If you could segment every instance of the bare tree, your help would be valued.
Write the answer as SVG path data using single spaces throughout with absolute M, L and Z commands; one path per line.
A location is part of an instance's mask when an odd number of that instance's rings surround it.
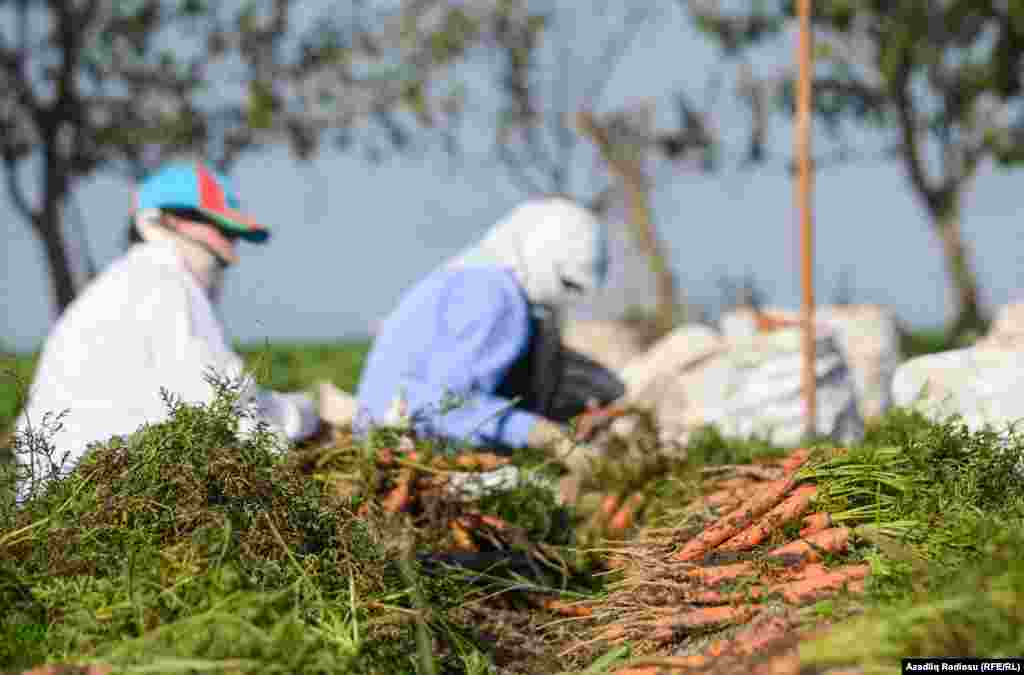
M 608 83 L 643 31 L 655 24 L 658 8 L 679 11 L 670 4 L 647 1 L 626 4 L 597 2 L 580 5 L 557 0 L 534 2 L 523 0 L 418 0 L 375 22 L 379 29 L 367 31 L 365 39 L 374 45 L 374 54 L 386 53 L 388 44 L 402 46 L 406 68 L 418 72 L 414 90 L 422 112 L 411 122 L 439 130 L 449 152 L 465 156 L 459 133 L 463 128 L 486 129 L 493 133 L 493 152 L 483 161 L 501 166 L 518 189 L 527 195 L 565 194 L 603 213 L 616 201 L 625 201 L 634 236 L 656 277 L 659 322 L 664 330 L 673 324 L 679 299 L 671 268 L 657 230 L 650 202 L 650 189 L 658 180 L 651 175 L 651 161 L 662 157 L 682 164 L 696 157 L 698 168 L 710 168 L 704 160 L 714 141 L 705 110 L 698 110 L 682 92 L 655 92 L 679 111 L 678 123 L 668 130 L 655 131 L 650 100 L 607 102 Z M 433 111 L 447 113 L 438 128 Z
M 443 54 L 427 59 L 420 45 L 401 64 L 412 66 L 414 77 L 380 76 L 380 66 L 388 64 L 367 36 L 366 27 L 378 28 L 357 12 L 340 18 L 331 10 L 302 30 L 294 27 L 292 0 L 263 0 L 236 5 L 202 0 L 0 0 L 0 151 L 8 200 L 43 245 L 56 313 L 62 313 L 94 270 L 79 216 L 79 230 L 72 237 L 67 227 L 73 196 L 82 179 L 106 170 L 136 180 L 167 157 L 199 156 L 226 170 L 244 152 L 287 141 L 299 159 L 311 156 L 329 131 L 338 145 L 358 131 L 367 148 L 379 147 L 378 140 L 402 149 L 404 132 L 395 119 L 400 110 L 422 111 L 423 78 L 444 62 Z
M 818 66 L 813 87 L 815 113 L 834 142 L 834 149 L 816 165 L 862 159 L 866 154 L 854 147 L 848 132 L 857 127 L 881 132 L 886 139 L 881 150 L 868 152 L 869 158 L 899 161 L 905 170 L 910 187 L 923 206 L 942 245 L 949 282 L 955 293 L 955 316 L 950 328 L 955 337 L 980 329 L 985 321 L 970 251 L 961 231 L 962 201 L 981 165 L 990 159 L 1006 167 L 1024 159 L 1024 118 L 1021 114 L 1024 43 L 1024 9 L 1014 3 L 927 2 L 923 0 L 894 3 L 866 0 L 852 3 L 838 0 L 815 2 L 813 22 Z M 786 43 L 794 19 L 792 3 L 774 2 L 744 5 L 734 12 L 716 0 L 679 0 L 691 13 L 697 24 L 718 41 L 725 56 L 749 64 L 752 50 Z M 793 69 L 755 75 L 747 65 L 741 76 L 740 98 L 749 103 L 756 147 L 751 147 L 751 160 L 769 160 L 765 148 L 771 99 L 789 116 L 793 115 Z

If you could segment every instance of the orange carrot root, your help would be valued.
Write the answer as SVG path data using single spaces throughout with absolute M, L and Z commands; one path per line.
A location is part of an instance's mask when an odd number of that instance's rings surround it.
M 404 470 L 400 473 L 396 487 L 385 497 L 382 503 L 383 509 L 391 513 L 397 513 L 404 510 L 408 507 L 411 500 L 411 489 L 414 476 L 414 472 L 408 470 Z
M 776 481 L 765 484 L 753 497 L 737 509 L 728 514 L 696 536 L 673 557 L 680 561 L 692 561 L 703 557 L 718 545 L 734 536 L 754 520 L 779 503 L 794 484 L 794 480 L 790 478 L 785 480 Z
M 593 611 L 591 607 L 570 603 L 554 598 L 540 598 L 537 604 L 542 608 L 548 611 L 567 617 L 588 617 L 592 615 Z
M 515 528 L 506 521 L 496 516 L 481 513 L 474 511 L 468 511 L 459 517 L 463 525 L 471 529 L 490 527 L 498 531 L 507 531 Z
M 730 651 L 743 656 L 749 656 L 761 653 L 778 641 L 785 639 L 790 636 L 791 623 L 781 616 L 774 616 L 765 621 L 758 622 L 745 629 L 736 635 L 731 642 Z
M 759 482 L 749 477 L 733 477 L 711 482 L 715 489 L 720 491 L 729 490 L 737 492 L 748 492 L 752 489 L 756 489 L 759 485 Z
M 615 420 L 627 414 L 627 411 L 623 408 L 615 406 L 595 409 L 584 413 L 577 418 L 576 434 L 575 439 L 580 442 L 590 440 L 595 433 L 608 425 Z
M 725 542 L 717 548 L 721 551 L 743 551 L 754 547 L 761 543 L 774 531 L 783 525 L 800 517 L 809 507 L 812 499 L 818 493 L 815 485 L 805 485 L 798 488 L 788 497 L 770 511 L 756 523 Z
M 707 606 L 680 614 L 675 614 L 655 620 L 651 624 L 650 639 L 662 643 L 672 641 L 678 633 L 743 622 L 748 620 L 757 610 L 751 605 L 728 606 Z
M 613 671 L 613 675 L 664 675 L 668 673 L 677 673 L 695 669 L 702 669 L 709 664 L 709 659 L 703 655 L 689 655 L 685 656 L 654 657 L 637 659 L 635 665 L 629 666 Z
M 455 545 L 458 550 L 475 552 L 480 549 L 475 543 L 472 536 L 467 528 L 458 520 L 451 520 L 449 525 Z
M 453 463 L 460 468 L 481 471 L 492 471 L 509 464 L 511 462 L 511 458 L 492 453 L 482 452 L 460 454 L 453 458 L 443 457 L 439 459 L 442 466 Z
M 846 550 L 849 542 L 850 530 L 842 526 L 825 530 L 780 547 L 769 553 L 769 557 L 774 558 L 787 562 L 812 562 L 820 560 L 822 553 L 840 553 Z
M 620 641 L 626 638 L 627 634 L 626 628 L 620 624 L 613 624 L 608 626 L 596 635 L 597 639 L 612 643 Z
M 615 514 L 609 522 L 608 527 L 609 534 L 622 534 L 633 525 L 637 514 L 645 500 L 645 496 L 641 493 L 636 493 L 630 497 L 627 501 Z
M 798 448 L 785 457 L 779 465 L 785 473 L 793 473 L 803 465 L 809 458 L 812 452 L 811 448 Z
M 830 514 L 826 512 L 820 512 L 807 515 L 802 522 L 803 526 L 800 532 L 800 537 L 806 537 L 817 533 L 832 527 L 832 520 Z
M 803 604 L 837 592 L 848 586 L 851 582 L 865 579 L 870 573 L 870 566 L 865 564 L 841 567 L 823 575 L 808 578 L 781 586 L 774 590 L 781 592 L 785 601 L 792 604 Z
M 603 497 L 600 507 L 600 511 L 605 517 L 610 518 L 618 511 L 622 501 L 622 494 L 610 494 Z
M 732 580 L 755 573 L 755 568 L 749 563 L 735 563 L 733 564 L 710 567 L 699 567 L 687 572 L 687 576 L 700 585 L 708 587 L 713 587 L 723 582 Z

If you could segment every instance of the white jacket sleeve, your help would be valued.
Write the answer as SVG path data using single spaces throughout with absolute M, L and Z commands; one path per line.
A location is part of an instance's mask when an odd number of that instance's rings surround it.
M 209 402 L 213 396 L 213 390 L 206 378 L 211 371 L 219 376 L 241 381 L 243 385 L 240 403 L 253 413 L 256 420 L 243 420 L 243 432 L 251 431 L 257 419 L 262 420 L 287 441 L 301 441 L 315 433 L 320 423 L 313 400 L 309 396 L 299 393 L 286 394 L 260 389 L 251 376 L 245 372 L 243 360 L 228 347 L 209 302 L 199 289 L 180 288 L 174 295 L 172 307 L 167 294 L 160 294 L 161 307 L 153 307 L 153 319 L 160 317 L 170 324 L 154 336 L 151 358 L 160 365 L 156 369 L 167 383 L 161 385 L 190 402 Z

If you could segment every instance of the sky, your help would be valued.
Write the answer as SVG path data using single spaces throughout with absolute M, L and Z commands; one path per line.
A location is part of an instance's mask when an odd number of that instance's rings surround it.
M 238 341 L 329 340 L 368 334 L 412 283 L 471 243 L 524 197 L 501 167 L 474 161 L 454 170 L 443 156 L 393 160 L 379 166 L 329 151 L 308 165 L 294 163 L 283 148 L 243 158 L 234 172 L 245 209 L 274 228 L 268 246 L 242 245 L 242 263 L 228 276 L 222 312 L 228 332 Z M 857 300 L 890 306 L 907 325 L 936 326 L 950 317 L 949 294 L 938 243 L 898 164 L 830 168 L 817 173 L 814 194 L 816 288 L 819 300 L 828 303 L 844 270 Z M 721 277 L 754 274 L 770 304 L 797 308 L 800 300 L 798 231 L 792 180 L 783 171 L 731 171 L 705 176 L 683 171 L 659 172 L 654 202 L 655 215 L 683 296 L 696 303 L 715 303 Z M 1024 233 L 1016 220 L 1021 201 L 1018 175 L 983 167 L 966 198 L 962 225 L 989 309 L 1019 298 L 1024 282 Z M 0 191 L 0 232 L 5 250 L 0 275 L 0 345 L 22 351 L 39 347 L 53 322 L 50 293 L 41 246 Z M 615 102 L 664 91 L 666 80 L 684 86 L 701 84 L 714 55 L 695 40 L 679 40 L 687 29 L 678 17 L 647 32 L 614 73 L 605 99 Z M 102 268 L 120 254 L 131 185 L 100 174 L 81 186 L 77 197 L 94 257 Z M 650 285 L 640 263 L 616 247 L 607 308 L 649 299 Z

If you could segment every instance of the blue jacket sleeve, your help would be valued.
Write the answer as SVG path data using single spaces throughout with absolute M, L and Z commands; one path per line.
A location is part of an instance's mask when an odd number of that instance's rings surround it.
M 498 280 L 475 278 L 471 284 L 456 276 L 446 288 L 439 304 L 438 349 L 431 356 L 422 381 L 407 381 L 407 394 L 414 409 L 424 405 L 432 409 L 427 417 L 434 431 L 444 436 L 477 445 L 496 443 L 515 448 L 526 446 L 529 432 L 538 417 L 512 407 L 514 402 L 494 395 L 509 368 L 528 346 L 530 335 L 529 308 L 525 299 L 518 294 L 516 289 Z M 456 396 L 457 405 L 437 408 L 446 395 Z

